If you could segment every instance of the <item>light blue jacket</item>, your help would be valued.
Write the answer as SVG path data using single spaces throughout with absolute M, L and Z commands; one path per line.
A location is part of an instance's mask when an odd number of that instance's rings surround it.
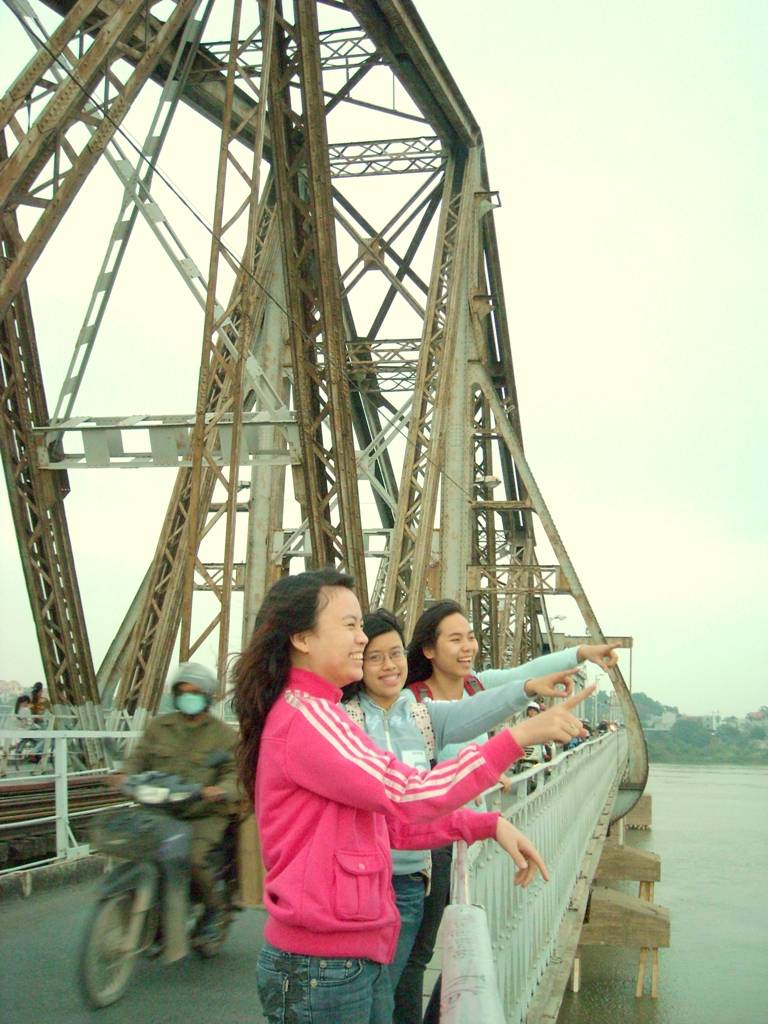
M 573 647 L 562 651 L 542 656 L 511 669 L 489 669 L 477 673 L 485 692 L 471 697 L 472 702 L 486 693 L 493 693 L 500 687 L 506 688 L 513 683 L 519 683 L 520 692 L 524 694 L 523 687 L 528 680 L 578 667 L 578 647 Z M 475 733 L 466 728 L 460 736 L 454 735 L 437 742 L 437 762 L 455 757 L 467 742 L 484 742 L 487 738 L 486 730 L 496 723 L 490 722 L 478 727 Z M 435 706 L 461 704 L 460 715 L 471 695 L 464 693 L 460 701 L 424 701 L 431 709 Z M 466 705 L 466 724 L 475 721 L 475 715 L 469 711 L 472 705 Z M 529 701 L 530 697 L 524 696 L 523 705 Z M 518 703 L 514 710 L 520 710 L 522 704 Z
M 568 651 L 542 657 L 512 669 L 487 670 L 478 674 L 485 689 L 472 697 L 471 701 L 424 701 L 423 706 L 428 710 L 435 736 L 435 746 L 438 761 L 450 758 L 469 742 L 474 741 L 483 742 L 487 737 L 484 732 L 523 708 L 530 698 L 525 694 L 524 685 L 529 679 L 574 667 L 577 662 L 576 647 Z M 366 732 L 380 748 L 390 751 L 402 762 L 424 770 L 430 767 L 423 734 L 415 722 L 410 709 L 417 702 L 413 693 L 406 688 L 388 710 L 382 708 L 362 692 L 359 699 L 364 715 Z M 392 850 L 393 874 L 410 874 L 425 870 L 428 862 L 427 855 L 423 851 Z

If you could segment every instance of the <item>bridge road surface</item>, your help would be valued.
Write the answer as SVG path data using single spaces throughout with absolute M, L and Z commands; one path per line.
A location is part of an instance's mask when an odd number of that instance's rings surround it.
M 3 899 L 0 903 L 0 1021 L 4 1024 L 162 1024 L 264 1024 L 255 983 L 255 963 L 263 938 L 264 911 L 253 909 L 237 914 L 226 943 L 218 957 L 207 961 L 194 954 L 181 962 L 166 966 L 140 957 L 123 998 L 112 1006 L 98 1010 L 91 1009 L 80 994 L 78 978 L 79 951 L 86 921 L 94 903 L 98 881 L 88 880 L 24 898 Z

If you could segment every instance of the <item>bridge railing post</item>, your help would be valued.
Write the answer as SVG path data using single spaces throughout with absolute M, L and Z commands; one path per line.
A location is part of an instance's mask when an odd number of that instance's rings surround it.
M 67 756 L 67 736 L 57 736 L 54 740 L 55 805 L 56 819 L 56 849 L 57 859 L 69 859 L 69 815 L 67 769 L 68 765 Z
M 131 804 L 128 799 L 112 793 L 105 793 L 103 802 L 94 798 L 94 788 L 107 773 L 105 769 L 72 769 L 83 743 L 113 741 L 124 742 L 136 739 L 139 733 L 125 730 L 36 729 L 24 730 L 0 727 L 0 793 L 3 797 L 0 813 L 0 839 L 13 834 L 36 842 L 42 839 L 50 855 L 32 861 L 22 854 L 21 862 L 0 869 L 0 875 L 21 871 L 64 860 L 76 860 L 92 852 L 88 843 L 78 841 L 76 830 L 92 817 Z M 27 739 L 38 745 L 40 760 L 33 770 L 24 774 L 18 771 L 8 772 L 8 752 Z M 76 778 L 89 789 L 86 805 L 82 806 L 83 789 L 79 787 L 74 793 L 74 810 L 69 801 L 69 781 Z M 24 788 L 31 785 L 36 789 L 37 803 L 31 808 Z M 39 773 L 40 764 L 46 769 Z M 48 768 L 52 758 L 52 771 Z

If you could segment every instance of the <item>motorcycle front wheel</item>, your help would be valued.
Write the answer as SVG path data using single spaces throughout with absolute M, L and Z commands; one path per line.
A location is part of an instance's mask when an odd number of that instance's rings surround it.
M 106 898 L 97 904 L 87 925 L 80 960 L 80 977 L 83 993 L 92 1006 L 98 1008 L 107 1006 L 115 1002 L 123 995 L 137 961 L 137 949 L 129 948 L 133 905 L 135 892 L 127 890 Z

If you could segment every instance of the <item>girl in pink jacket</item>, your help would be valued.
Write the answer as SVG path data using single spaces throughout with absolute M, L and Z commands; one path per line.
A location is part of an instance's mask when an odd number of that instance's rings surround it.
M 392 993 L 385 965 L 393 958 L 400 923 L 392 891 L 390 847 L 424 849 L 458 839 L 498 838 L 518 863 L 517 882 L 526 885 L 543 866 L 535 847 L 516 830 L 505 831 L 497 814 L 451 813 L 497 781 L 501 772 L 522 755 L 523 745 L 578 735 L 582 725 L 569 711 L 576 698 L 501 733 L 482 745 L 469 745 L 455 758 L 426 773 L 408 766 L 377 748 L 339 707 L 342 687 L 361 678 L 366 640 L 352 578 L 331 568 L 282 578 L 270 589 L 259 612 L 251 641 L 234 666 L 235 706 L 241 727 L 240 774 L 249 792 L 253 792 L 266 872 L 264 898 L 268 916 L 257 966 L 257 983 L 265 1017 L 272 1024 L 305 1019 L 317 1024 L 391 1024 Z

